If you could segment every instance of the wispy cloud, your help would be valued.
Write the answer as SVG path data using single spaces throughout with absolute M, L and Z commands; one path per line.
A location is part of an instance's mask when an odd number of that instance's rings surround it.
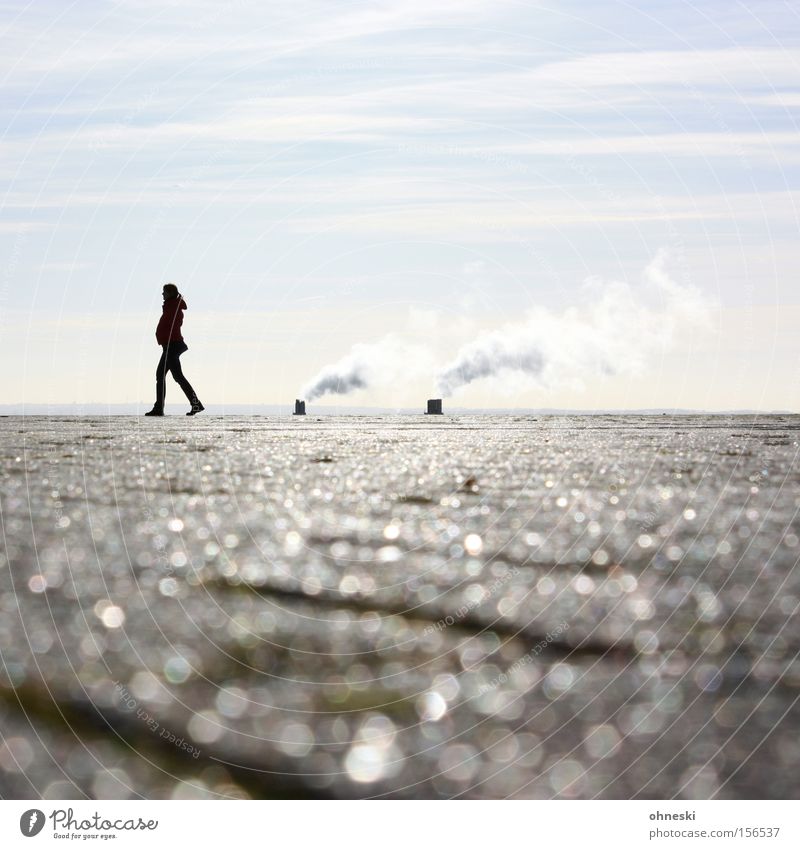
M 702 49 L 601 52 L 578 58 L 546 64 L 534 72 L 536 78 L 543 81 L 585 88 L 617 87 L 662 86 L 681 89 L 689 82 L 706 87 L 712 85 L 724 85 L 750 88 L 762 85 L 772 86 L 777 79 L 790 79 L 800 71 L 800 58 L 783 49 L 754 49 L 734 47 L 714 50 Z
M 457 200 L 450 202 L 432 200 L 417 204 L 404 199 L 394 205 L 370 206 L 344 213 L 330 210 L 310 216 L 299 215 L 286 222 L 290 229 L 299 232 L 319 232 L 326 229 L 339 233 L 353 232 L 397 234 L 426 234 L 482 242 L 500 242 L 523 238 L 532 230 L 562 228 L 578 225 L 610 225 L 661 222 L 730 220 L 792 223 L 797 221 L 800 204 L 800 192 L 766 192 L 755 204 L 750 194 L 679 196 L 643 196 L 606 198 L 591 194 L 576 198 L 553 193 L 544 200 L 527 199 L 507 200 Z

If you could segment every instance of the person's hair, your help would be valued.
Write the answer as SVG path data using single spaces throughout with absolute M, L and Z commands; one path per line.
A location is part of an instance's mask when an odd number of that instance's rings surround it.
M 169 297 L 175 297 L 179 295 L 179 291 L 176 285 L 171 283 L 166 283 L 163 288 L 164 293 Z

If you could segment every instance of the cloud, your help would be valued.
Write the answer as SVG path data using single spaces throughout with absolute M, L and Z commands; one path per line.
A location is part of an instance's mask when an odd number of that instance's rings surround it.
M 800 69 L 797 59 L 784 49 L 731 48 L 706 50 L 600 52 L 574 59 L 549 63 L 532 72 L 539 81 L 591 88 L 610 86 L 643 86 L 660 85 L 679 88 L 696 83 L 706 86 L 713 84 L 744 85 L 748 86 L 763 85 L 780 77 L 791 80 Z
M 37 270 L 44 272 L 73 272 L 86 269 L 92 267 L 94 263 L 75 261 L 71 259 L 66 261 L 52 261 L 44 263 L 38 266 Z
M 292 231 L 317 233 L 329 229 L 342 233 L 370 234 L 377 233 L 434 235 L 464 242 L 497 243 L 516 241 L 519 245 L 527 243 L 533 229 L 551 230 L 583 225 L 611 225 L 633 223 L 720 220 L 744 222 L 785 222 L 789 225 L 796 222 L 800 193 L 791 191 L 710 195 L 658 196 L 640 194 L 617 197 L 615 191 L 598 182 L 596 186 L 587 180 L 588 188 L 571 196 L 565 192 L 542 193 L 538 199 L 502 203 L 477 197 L 448 201 L 443 190 L 441 199 L 415 203 L 404 197 L 401 202 L 373 207 L 366 201 L 345 214 L 336 209 L 327 209 L 309 216 L 299 215 L 288 220 L 287 225 Z M 615 196 L 602 196 L 606 192 Z

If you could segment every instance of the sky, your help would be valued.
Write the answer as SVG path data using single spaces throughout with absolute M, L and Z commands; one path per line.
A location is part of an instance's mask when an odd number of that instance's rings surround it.
M 800 407 L 798 185 L 800 181 L 800 8 L 788 2 L 567 0 L 541 4 L 513 0 L 198 2 L 4 1 L 0 9 L 0 359 L 0 404 L 151 404 L 162 284 L 175 281 L 187 301 L 183 366 L 204 404 L 288 404 L 334 375 L 358 375 L 347 394 L 322 395 L 314 404 L 421 408 L 427 398 L 444 395 L 450 407 L 792 409 Z M 167 400 L 183 401 L 171 383 Z

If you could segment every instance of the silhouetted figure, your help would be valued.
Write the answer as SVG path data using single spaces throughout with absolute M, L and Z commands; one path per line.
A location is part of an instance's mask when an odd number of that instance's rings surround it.
M 156 401 L 152 410 L 144 415 L 149 416 L 163 416 L 166 391 L 166 373 L 170 372 L 185 394 L 191 405 L 191 409 L 186 415 L 193 416 L 205 409 L 189 382 L 183 374 L 180 363 L 180 356 L 189 349 L 182 337 L 181 330 L 183 319 L 183 312 L 188 306 L 174 284 L 166 284 L 163 288 L 164 303 L 161 317 L 156 329 L 156 341 L 162 348 L 162 354 L 157 367 L 156 376 Z

